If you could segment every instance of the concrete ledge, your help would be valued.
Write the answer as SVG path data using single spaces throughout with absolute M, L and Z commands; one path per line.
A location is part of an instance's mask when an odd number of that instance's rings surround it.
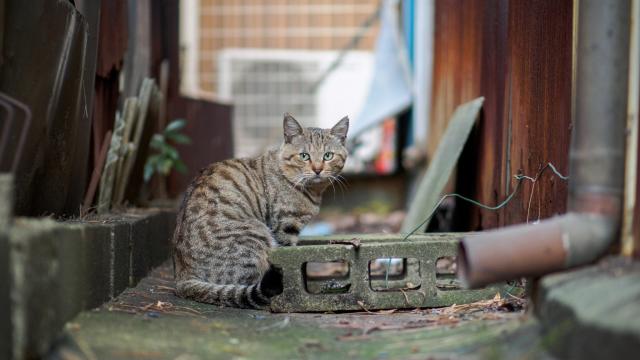
M 4 334 L 0 338 L 0 359 L 10 359 L 12 351 L 11 320 L 10 282 L 9 263 L 9 245 L 7 235 L 0 229 L 0 334 Z
M 546 276 L 540 281 L 540 289 L 536 304 L 536 311 L 545 329 L 547 343 L 553 353 L 564 359 L 623 359 L 636 357 L 640 352 L 640 263 L 623 258 L 609 258 L 596 265 L 572 271 Z
M 0 335 L 0 359 L 10 359 L 12 352 L 11 319 L 11 304 L 10 297 L 11 279 L 9 269 L 9 243 L 8 234 L 10 227 L 12 215 L 13 201 L 13 179 L 12 175 L 4 173 L 0 175 Z
M 150 270 L 168 258 L 175 213 L 167 210 L 148 210 L 96 220 L 82 222 L 78 221 L 58 222 L 47 219 L 16 219 L 9 236 L 12 309 L 14 358 L 39 357 L 46 353 L 53 342 L 57 339 L 64 324 L 82 310 L 93 308 L 112 298 L 129 286 L 133 286 Z

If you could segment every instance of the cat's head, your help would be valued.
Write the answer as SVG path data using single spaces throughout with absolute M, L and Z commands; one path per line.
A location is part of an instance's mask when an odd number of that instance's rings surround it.
M 337 178 L 344 165 L 348 154 L 345 144 L 349 123 L 348 117 L 344 117 L 330 129 L 310 128 L 304 128 L 289 114 L 285 112 L 283 121 L 284 135 L 284 141 L 280 153 L 280 167 L 284 175 L 296 185 L 304 186 L 325 185 Z

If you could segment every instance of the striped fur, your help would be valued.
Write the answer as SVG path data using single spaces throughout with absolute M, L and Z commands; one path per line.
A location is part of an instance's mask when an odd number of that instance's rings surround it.
M 193 180 L 186 192 L 178 216 L 173 241 L 177 288 L 177 293 L 181 296 L 205 303 L 244 308 L 266 308 L 270 298 L 282 292 L 281 275 L 277 269 L 271 268 L 267 260 L 269 249 L 275 246 L 295 246 L 301 229 L 318 213 L 323 191 L 338 178 L 348 154 L 344 145 L 348 128 L 348 118 L 343 118 L 332 129 L 302 128 L 294 118 L 285 113 L 284 123 L 284 143 L 253 159 L 233 159 L 213 164 L 202 170 L 200 175 Z

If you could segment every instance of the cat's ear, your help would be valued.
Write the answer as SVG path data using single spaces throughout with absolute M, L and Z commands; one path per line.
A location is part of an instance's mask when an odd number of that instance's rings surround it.
M 331 134 L 337 137 L 341 140 L 342 144 L 344 145 L 346 139 L 349 126 L 349 120 L 348 116 L 346 116 L 343 118 L 335 125 L 330 130 Z
M 285 143 L 290 143 L 293 137 L 303 134 L 303 129 L 296 119 L 288 113 L 284 113 L 283 126 Z

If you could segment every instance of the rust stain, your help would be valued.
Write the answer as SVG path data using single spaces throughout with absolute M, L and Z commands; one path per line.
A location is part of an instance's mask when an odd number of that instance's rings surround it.
M 99 42 L 96 72 L 98 76 L 105 78 L 109 77 L 111 72 L 121 70 L 124 56 L 127 48 L 128 32 L 128 19 L 127 2 L 124 0 L 112 0 L 108 1 L 101 1 L 100 18 Z
M 548 162 L 552 162 L 561 172 L 567 173 L 571 128 L 572 52 L 573 6 L 571 1 L 518 1 L 510 3 L 509 14 L 509 31 L 510 49 L 509 54 L 511 91 L 509 95 L 511 106 L 511 123 L 512 131 L 510 155 L 512 172 L 522 169 L 526 174 L 534 174 Z M 566 212 L 567 183 L 549 175 L 542 178 L 537 182 L 534 197 L 541 218 L 547 218 L 554 215 Z M 532 185 L 528 184 L 524 189 L 504 211 L 505 218 L 499 225 L 507 225 L 524 222 L 529 204 L 528 200 Z
M 640 259 L 640 166 L 638 166 L 636 170 L 637 171 L 636 178 L 636 196 L 634 213 L 633 222 L 633 228 L 634 248 L 633 256 Z M 640 160 L 640 144 L 637 148 L 637 156 Z M 640 98 L 639 101 L 640 104 Z
M 485 96 L 485 104 L 479 124 L 460 160 L 457 191 L 488 205 L 496 205 L 513 190 L 512 175 L 520 171 L 533 176 L 548 162 L 552 162 L 561 172 L 567 173 L 571 126 L 571 98 L 573 1 L 473 1 L 448 0 L 436 2 L 435 44 L 433 97 L 428 155 L 432 155 L 452 113 L 456 106 L 477 96 Z M 490 212 L 462 204 L 458 205 L 458 217 L 465 220 L 456 225 L 457 230 L 479 230 L 525 222 L 529 211 L 531 220 L 548 217 L 566 211 L 567 183 L 547 174 L 535 184 L 535 192 L 529 203 L 533 184 L 526 182 L 519 193 L 507 207 L 497 212 Z
M 478 76 L 480 54 L 479 37 L 480 31 L 474 27 L 479 23 L 479 15 L 477 2 L 465 2 L 461 0 L 436 1 L 434 70 L 433 97 L 431 117 L 429 143 L 427 151 L 428 157 L 432 157 L 451 116 L 458 105 L 480 96 Z
M 188 174 L 183 174 L 173 171 L 168 178 L 169 192 L 170 196 L 178 196 L 184 191 L 192 179 L 199 173 L 200 169 L 214 162 L 233 157 L 233 146 L 231 133 L 232 129 L 231 117 L 232 111 L 231 106 L 214 103 L 210 101 L 192 99 L 181 97 L 174 104 L 170 110 L 173 118 L 188 118 L 184 133 L 192 139 L 191 145 L 178 145 L 177 148 L 188 169 Z

